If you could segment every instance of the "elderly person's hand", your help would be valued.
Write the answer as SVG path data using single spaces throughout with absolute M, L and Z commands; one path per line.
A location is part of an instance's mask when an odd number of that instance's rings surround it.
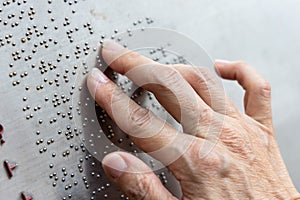
M 110 116 L 123 131 L 127 133 L 135 144 L 146 152 L 153 152 L 153 156 L 168 166 L 169 169 L 180 183 L 182 189 L 183 199 L 295 199 L 300 197 L 290 178 L 277 145 L 272 124 L 271 101 L 271 91 L 269 83 L 265 80 L 250 66 L 243 62 L 229 62 L 220 60 L 215 62 L 215 69 L 222 78 L 238 81 L 245 91 L 244 105 L 245 113 L 238 110 L 232 102 L 225 94 L 218 81 L 208 69 L 181 65 L 164 65 L 157 63 L 135 52 L 130 51 L 115 43 L 106 41 L 102 50 L 103 58 L 115 72 L 127 75 L 130 79 L 153 93 L 164 108 L 183 126 L 183 134 L 148 110 L 138 105 L 124 93 L 98 69 L 93 69 L 88 79 L 88 87 L 98 104 L 107 111 Z M 132 199 L 176 199 L 162 184 L 158 178 L 144 162 L 128 153 L 120 152 L 115 152 L 106 156 L 103 160 L 103 167 L 108 176 Z

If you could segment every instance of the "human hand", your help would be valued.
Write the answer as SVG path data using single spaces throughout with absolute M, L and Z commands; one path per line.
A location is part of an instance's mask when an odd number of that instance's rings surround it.
M 121 74 L 125 74 L 133 81 L 147 90 L 153 92 L 158 100 L 175 119 L 182 124 L 184 133 L 180 133 L 170 125 L 157 117 L 151 112 L 139 106 L 128 97 L 98 69 L 93 69 L 88 79 L 88 86 L 92 95 L 100 106 L 105 109 L 110 116 L 123 131 L 127 133 L 135 144 L 146 152 L 150 152 L 156 158 L 167 165 L 169 169 L 180 183 L 184 199 L 300 199 L 300 196 L 292 182 L 280 154 L 275 137 L 272 124 L 271 101 L 271 91 L 269 83 L 265 80 L 250 66 L 243 62 L 216 61 L 215 68 L 219 75 L 223 78 L 237 81 L 246 91 L 244 101 L 245 113 L 238 110 L 224 92 L 218 81 L 208 69 L 181 65 L 172 65 L 168 66 L 156 63 L 152 60 L 130 51 L 111 41 L 105 41 L 102 53 L 103 57 L 113 70 Z M 176 199 L 171 193 L 167 191 L 158 178 L 145 163 L 128 153 L 120 152 L 115 152 L 106 156 L 102 161 L 104 169 L 110 179 L 114 182 L 132 199 Z

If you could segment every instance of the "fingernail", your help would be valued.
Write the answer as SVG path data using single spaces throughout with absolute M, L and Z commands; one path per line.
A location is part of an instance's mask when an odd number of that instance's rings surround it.
M 97 68 L 93 68 L 91 72 L 91 74 L 90 74 L 93 79 L 94 82 L 97 83 L 104 83 L 108 82 L 109 79 Z
M 215 66 L 219 67 L 228 66 L 226 65 L 231 64 L 231 61 L 219 59 L 216 59 L 215 62 Z
M 123 46 L 117 43 L 112 40 L 105 40 L 103 44 L 103 49 L 110 51 L 112 53 L 118 53 L 124 49 L 126 49 Z
M 106 171 L 111 178 L 115 179 L 119 178 L 128 167 L 128 166 L 125 161 L 119 154 L 115 153 L 114 153 L 105 157 L 102 162 L 106 170 Z

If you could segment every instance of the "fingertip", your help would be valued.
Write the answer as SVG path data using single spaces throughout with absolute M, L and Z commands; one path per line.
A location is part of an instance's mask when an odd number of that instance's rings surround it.
M 218 66 L 216 65 L 214 65 L 214 68 L 216 73 L 219 77 L 223 77 L 221 75 L 221 72 Z
M 99 85 L 107 83 L 109 80 L 106 75 L 97 68 L 93 68 L 89 74 L 87 80 L 87 84 L 89 91 L 93 98 L 95 98 L 97 89 L 98 89 Z
M 216 72 L 218 75 L 218 76 L 222 77 L 222 73 L 221 68 L 222 68 L 229 65 L 231 62 L 226 60 L 220 59 L 216 59 L 214 63 L 214 67 Z
M 91 96 L 95 99 L 95 97 L 97 86 L 94 81 L 93 77 L 92 76 L 92 71 L 88 74 L 87 79 L 87 80 L 86 84 L 87 82 L 87 87 Z
M 107 168 L 108 167 L 116 169 L 120 171 L 131 173 L 132 173 L 133 170 L 136 174 L 138 172 L 145 173 L 151 171 L 152 171 L 144 162 L 135 156 L 129 153 L 119 151 L 121 152 L 114 152 L 109 154 L 104 157 L 102 161 L 102 165 Z M 121 165 L 114 165 L 117 161 L 117 159 L 121 159 L 124 161 L 119 160 L 120 164 Z M 125 169 L 125 164 L 124 164 L 125 162 L 127 166 Z M 123 165 L 121 162 L 124 162 Z
M 103 46 L 101 52 L 101 54 L 103 58 L 107 65 L 109 65 L 115 60 L 119 57 L 121 56 L 121 55 L 126 49 L 121 45 L 112 40 L 108 39 L 103 42 Z
M 222 59 L 216 59 L 214 63 L 215 70 L 218 75 L 222 78 L 229 79 L 227 78 L 232 79 L 231 77 L 235 72 L 233 70 L 236 62 L 226 60 Z
M 128 153 L 122 152 L 115 152 L 111 153 L 104 157 L 102 163 L 104 170 L 110 179 L 131 199 L 143 199 L 147 200 L 154 199 L 169 199 L 174 198 L 163 186 L 159 179 L 147 165 L 143 161 L 136 157 Z M 141 165 L 144 170 L 141 170 Z M 148 170 L 145 173 L 145 168 Z
M 216 59 L 214 63 L 214 66 L 217 68 L 225 67 L 233 63 L 233 62 L 227 60 L 221 59 Z

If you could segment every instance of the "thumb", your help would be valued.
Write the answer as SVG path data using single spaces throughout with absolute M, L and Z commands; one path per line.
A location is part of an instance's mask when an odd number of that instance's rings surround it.
M 146 200 L 167 199 L 177 199 L 171 195 L 171 194 L 162 184 L 158 178 L 148 166 L 142 161 L 136 157 L 128 153 L 121 152 L 117 152 L 106 155 L 102 162 L 104 170 L 112 182 L 113 182 L 131 199 L 139 200 L 140 199 Z

